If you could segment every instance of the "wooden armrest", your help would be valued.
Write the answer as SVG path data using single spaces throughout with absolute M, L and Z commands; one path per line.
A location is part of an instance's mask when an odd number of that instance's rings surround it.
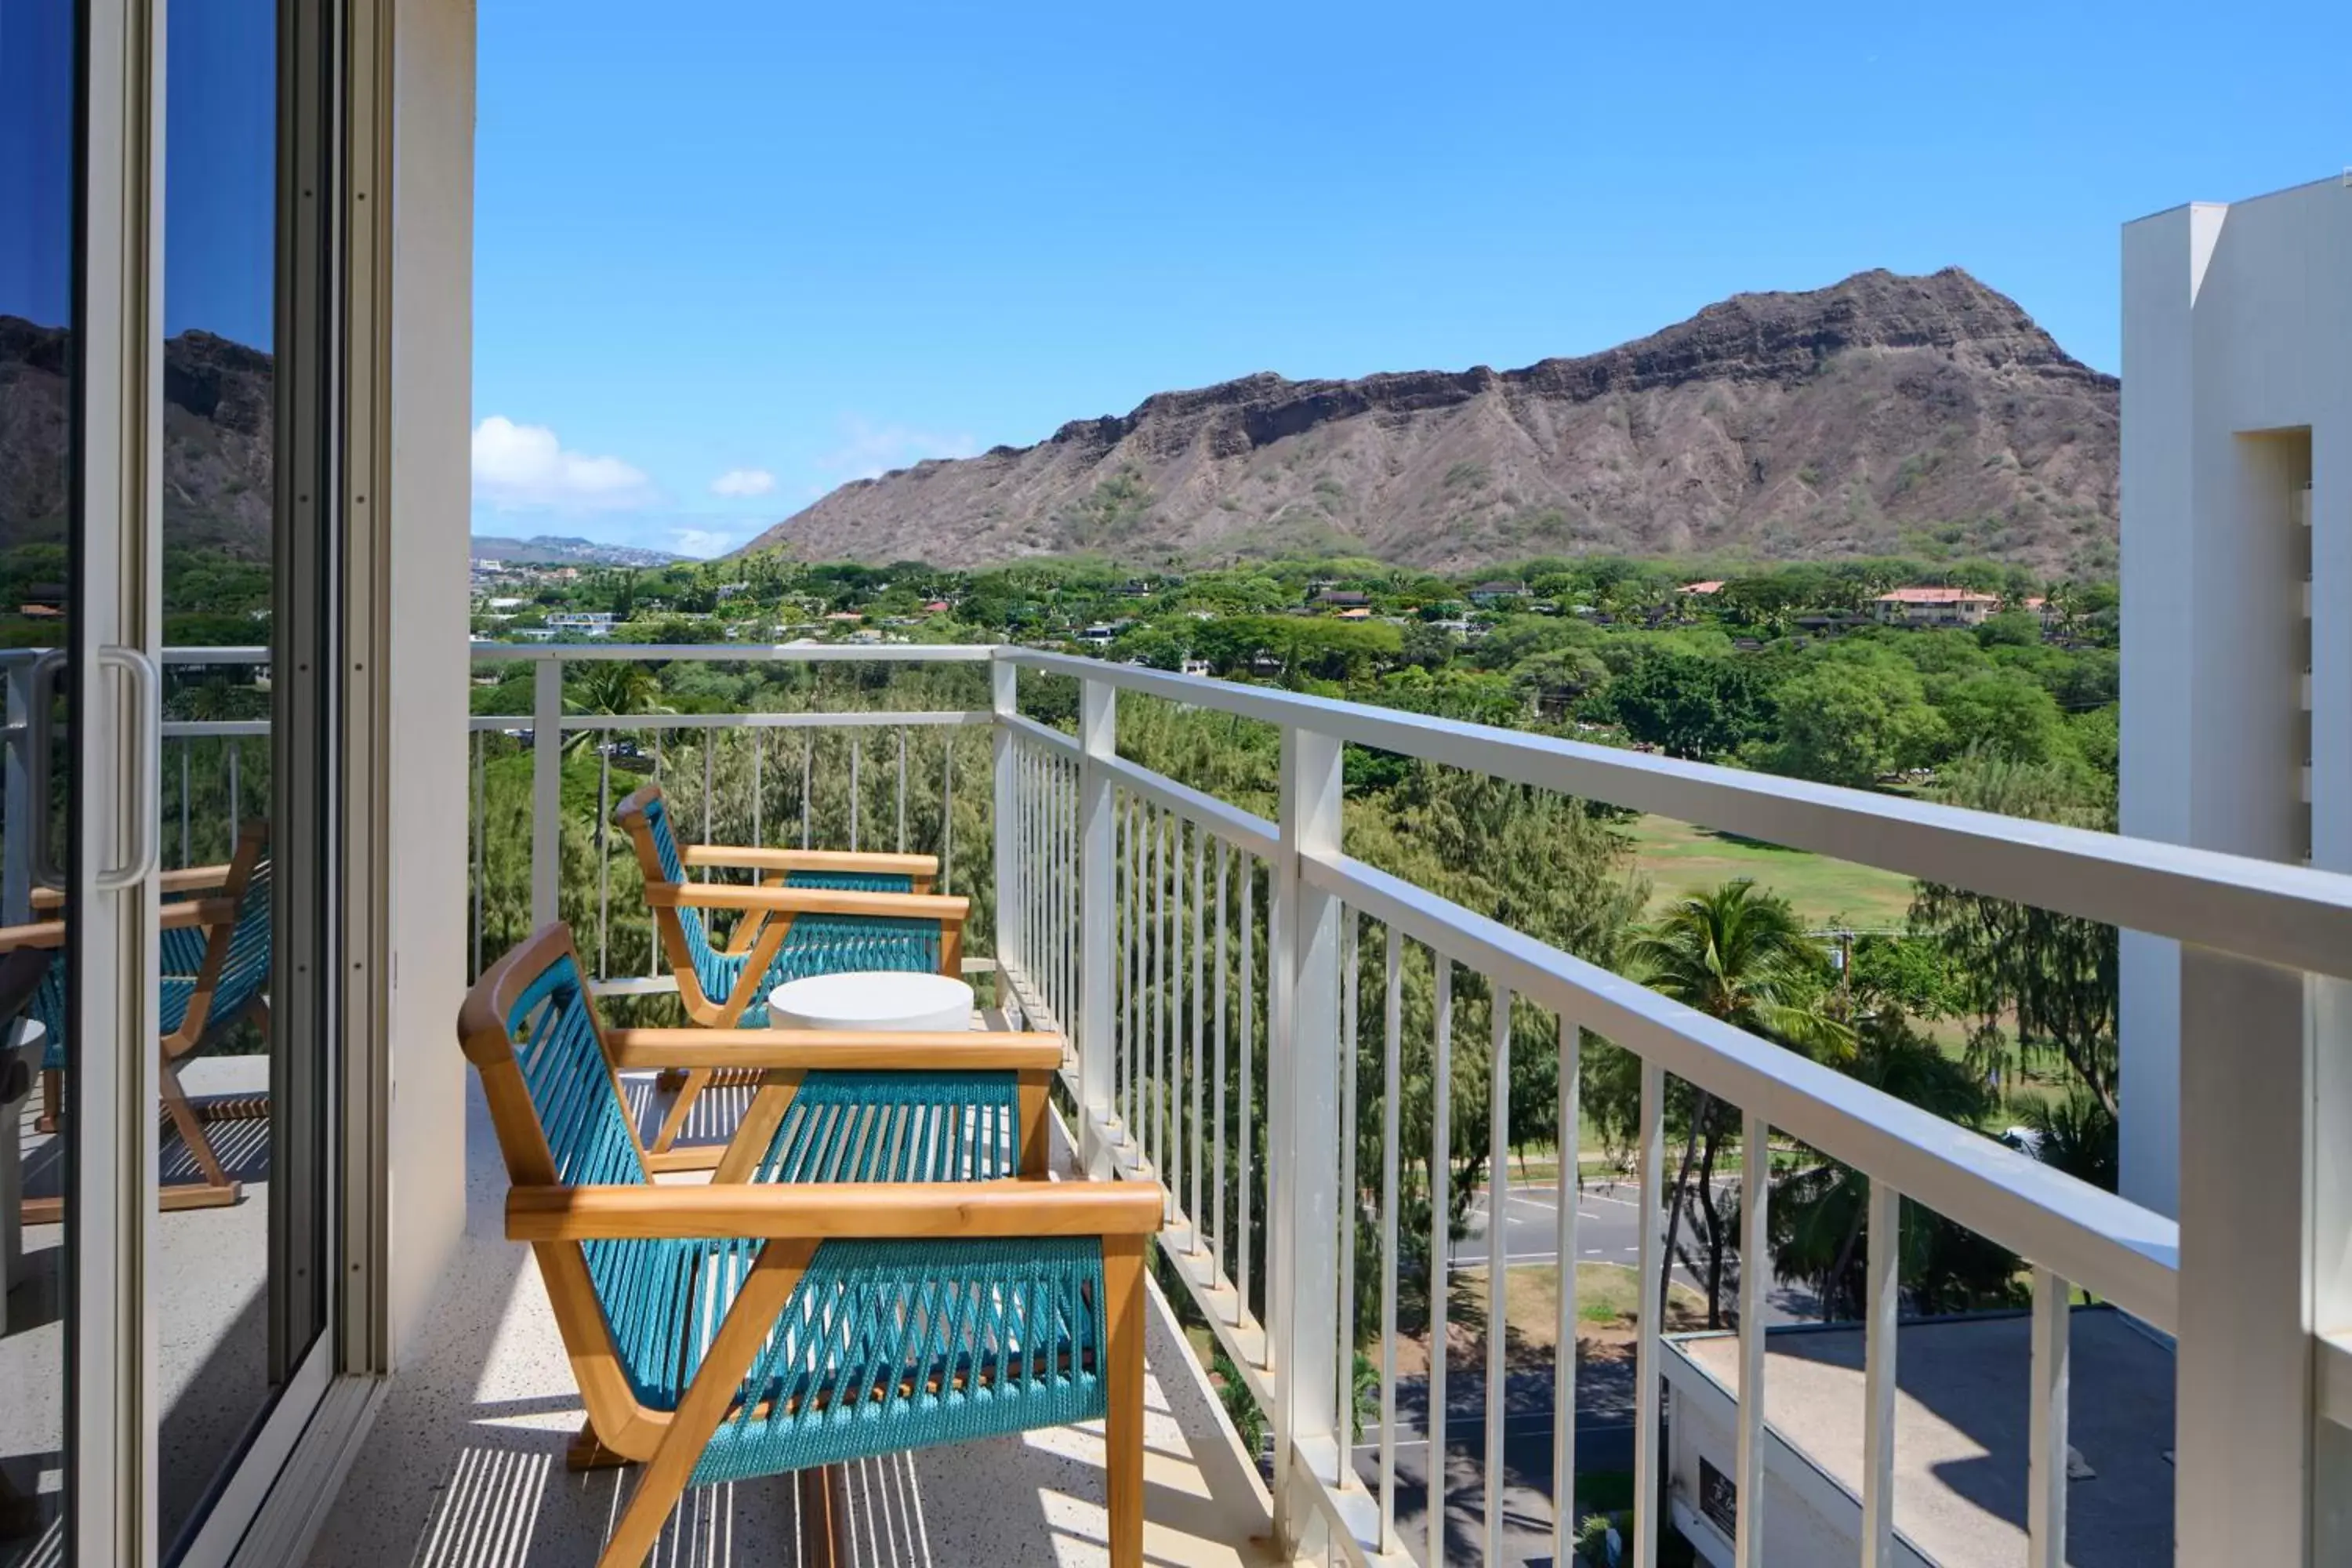
M 23 948 L 55 949 L 64 945 L 65 927 L 61 921 L 48 921 L 10 927 L 0 927 L 0 952 Z
M 738 868 L 782 872 L 803 869 L 898 875 L 930 879 L 938 873 L 938 858 L 927 854 L 819 850 L 717 845 L 695 845 L 683 847 L 683 863 L 689 867 Z
M 881 1070 L 908 1069 L 1059 1071 L 1065 1056 L 1062 1037 L 1054 1034 L 975 1031 L 915 1032 L 636 1027 L 608 1029 L 603 1038 L 613 1065 L 622 1069 L 729 1068 Z
M 934 920 L 961 926 L 968 917 L 969 900 L 961 896 L 901 894 L 688 882 L 670 885 L 649 883 L 644 890 L 648 903 L 656 908 L 691 907 L 784 913 L 819 913 Z
M 237 900 L 225 898 L 175 902 L 163 906 L 159 912 L 159 928 L 163 929 L 186 929 L 219 923 L 235 923 L 239 912 Z
M 210 866 L 184 868 L 163 871 L 159 876 L 160 890 L 166 896 L 219 887 L 227 880 L 231 867 L 222 864 Z M 33 889 L 30 897 L 31 908 L 37 911 L 53 911 L 62 908 L 65 901 L 64 890 L 43 888 Z
M 615 1238 L 727 1239 L 988 1237 L 1061 1236 L 1150 1236 L 1162 1226 L 1163 1197 L 1157 1184 L 1131 1181 L 1051 1181 L 1031 1178 L 982 1183 L 571 1186 L 518 1186 L 509 1191 L 506 1207 L 508 1239 L 531 1242 Z

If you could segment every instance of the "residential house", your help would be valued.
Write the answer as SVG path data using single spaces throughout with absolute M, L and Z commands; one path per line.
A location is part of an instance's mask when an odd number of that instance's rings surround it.
M 1952 586 L 1908 586 L 1896 588 L 1877 596 L 1873 602 L 1875 617 L 1884 624 L 1927 627 L 1974 626 L 1999 610 L 2000 596 Z

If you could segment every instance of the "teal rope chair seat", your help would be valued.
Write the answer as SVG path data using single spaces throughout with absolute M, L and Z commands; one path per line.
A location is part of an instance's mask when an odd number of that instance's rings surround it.
M 757 1169 L 757 1180 L 784 1182 L 912 1182 L 1007 1180 L 1019 1173 L 1019 1103 L 1016 1074 L 994 1071 L 873 1073 L 826 1071 L 805 1075 Z
M 1108 1412 L 1101 1369 L 1107 1337 L 1099 1237 L 1005 1239 L 931 1238 L 919 1241 L 827 1241 L 820 1245 L 693 1473 L 693 1484 L 705 1485 L 1101 1417 Z M 707 1302 L 690 1350 L 708 1344 L 757 1251 L 755 1244 L 716 1253 L 719 1279 L 696 1295 Z

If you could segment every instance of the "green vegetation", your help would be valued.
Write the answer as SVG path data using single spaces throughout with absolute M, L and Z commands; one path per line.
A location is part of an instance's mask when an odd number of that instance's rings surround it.
M 1652 910 L 1734 879 L 1745 878 L 1790 902 L 1809 928 L 1899 931 L 1906 923 L 1916 884 L 1898 874 L 1767 844 L 1653 816 L 1642 816 L 1621 824 L 1616 829 L 1631 842 L 1637 867 L 1653 886 Z
M 486 639 L 555 640 L 557 616 L 610 615 L 614 639 L 636 643 L 1020 641 L 1560 737 L 2100 827 L 2112 822 L 2116 744 L 2116 602 L 2111 584 L 2042 584 L 1998 564 L 1885 561 L 1791 565 L 1544 559 L 1451 577 L 1343 559 L 1174 573 L 1053 559 L 982 572 L 796 563 L 767 555 L 640 571 L 531 569 L 481 586 L 474 627 Z M 1348 750 L 1344 828 L 1348 852 L 1463 905 L 1969 1126 L 2034 1125 L 2053 1164 L 2113 1183 L 2115 933 L 1895 876 L 1356 747 Z M 614 801 L 646 777 L 662 778 L 688 840 L 816 843 L 896 843 L 897 735 L 889 731 L 599 732 L 565 748 L 560 909 L 580 931 L 609 931 L 593 962 L 614 974 L 658 968 L 634 857 L 603 825 Z M 581 661 L 565 671 L 566 708 L 600 716 L 985 708 L 986 671 L 975 666 Z M 487 957 L 527 934 L 531 812 L 528 666 L 478 663 L 473 711 L 518 721 L 480 737 L 481 942 Z M 972 899 L 973 952 L 985 953 L 993 921 L 987 731 L 973 727 L 907 732 L 907 847 L 954 850 L 952 890 Z M 1272 729 L 1224 714 L 1132 696 L 1118 707 L 1122 754 L 1247 810 L 1271 813 L 1279 756 Z M 1677 1082 L 1669 1096 L 1675 1249 L 1717 1321 L 1738 1273 L 1738 1218 L 1711 1181 L 1740 1160 L 1738 1116 Z M 1867 1208 L 1853 1173 L 1801 1145 L 1774 1152 L 1774 1265 L 1849 1310 Z M 1432 1215 L 1438 969 L 1425 948 L 1403 950 L 1401 1231 L 1425 1281 Z M 1487 1175 L 1493 993 L 1482 976 L 1453 972 L 1447 1229 L 1458 1228 Z M 2017 1261 L 1931 1215 L 1906 1206 L 1903 1286 L 1914 1305 L 1943 1309 L 2015 1299 Z M 174 642 L 231 644 L 268 640 L 266 576 L 234 560 L 173 557 L 165 604 Z M 1511 1009 L 1507 1145 L 1517 1152 L 1557 1148 L 1558 1020 L 1520 1000 Z M 1975 628 L 1880 626 L 1870 605 L 1888 587 L 1930 580 L 1998 595 L 2007 606 Z M 1630 1058 L 1596 1038 L 1583 1046 L 1584 1108 L 1598 1142 L 1623 1149 L 1633 1125 Z M 247 672 L 196 667 L 174 672 L 173 718 L 257 717 L 269 696 Z M 191 775 L 192 858 L 208 858 L 228 819 L 218 742 Z M 1357 1171 L 1378 1172 L 1384 1085 L 1377 1050 L 1359 1052 Z M 17 605 L 42 605 L 59 563 L 26 546 L 0 559 L 0 584 Z M 1132 476 L 1107 479 L 1087 504 L 1087 526 L 1112 533 L 1152 504 Z M 1263 989 L 1268 900 L 1260 866 L 1252 912 L 1254 977 L 1227 952 L 1232 1039 L 1243 991 Z M 1044 724 L 1075 726 L 1076 682 L 1024 676 L 1024 708 Z M 1357 990 L 1376 1018 L 1385 958 L 1375 937 L 1358 952 Z M 19 646 L 54 636 L 54 620 L 19 611 L 0 630 Z M 247 797 L 264 799 L 266 742 L 241 751 Z M 1359 1279 L 1373 1277 L 1378 1233 L 1359 1207 Z M 674 1003 L 616 1003 L 615 1014 L 656 1023 Z M 1254 1288 L 1263 1288 L 1265 1226 L 1250 1220 Z M 1365 1343 L 1377 1323 L 1372 1291 L 1358 1292 Z M 1219 915 L 1242 928 L 1239 879 Z M 1262 1013 L 1251 1071 L 1267 1083 Z

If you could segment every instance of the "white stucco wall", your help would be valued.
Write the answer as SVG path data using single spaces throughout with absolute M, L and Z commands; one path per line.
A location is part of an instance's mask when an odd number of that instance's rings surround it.
M 2126 833 L 2284 861 L 2303 853 L 2299 537 L 2290 520 L 2293 492 L 2312 481 L 2313 606 L 2310 849 L 2318 867 L 2352 871 L 2352 188 L 2336 178 L 2242 203 L 2181 206 L 2126 226 L 2123 237 L 2123 704 L 2121 826 Z M 2122 1177 L 2125 1194 L 2168 1214 L 2179 1214 L 2179 957 L 2172 943 L 2127 932 L 2122 952 Z
M 386 1129 L 391 1172 L 388 1339 L 395 1370 L 424 1318 L 465 1218 L 465 1065 L 452 1031 L 465 984 L 467 662 L 475 23 L 472 0 L 395 0 L 392 281 L 389 759 L 389 887 L 391 1095 Z
M 1717 1568 L 1734 1568 L 1733 1543 L 1701 1511 L 1701 1458 L 1727 1477 L 1737 1478 L 1736 1402 L 1733 1395 L 1670 1343 L 1661 1360 L 1672 1394 L 1666 1455 L 1669 1493 L 1677 1525 L 1703 1559 Z M 1807 1568 L 1855 1562 L 1860 1555 L 1861 1510 L 1860 1500 L 1768 1428 L 1763 1505 L 1764 1562 L 1768 1568 Z M 1900 1534 L 1894 1552 L 1895 1568 L 1933 1568 Z

